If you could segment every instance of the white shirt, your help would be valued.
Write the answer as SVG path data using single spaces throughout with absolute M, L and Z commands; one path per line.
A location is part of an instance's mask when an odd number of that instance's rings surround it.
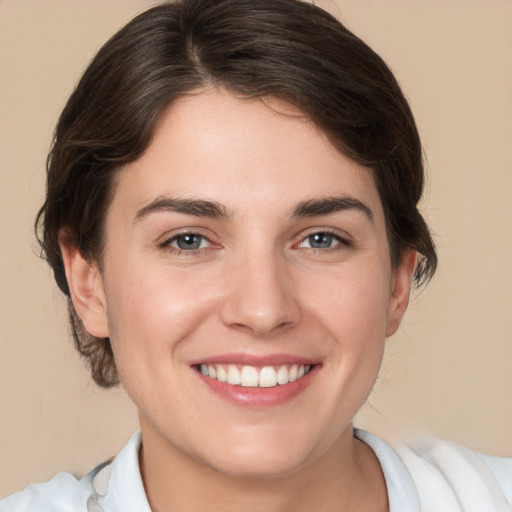
M 353 434 L 372 449 L 380 462 L 386 481 L 390 512 L 512 512 L 512 459 L 482 455 L 454 443 L 427 438 L 411 446 L 404 446 L 396 451 L 382 440 L 366 432 L 356 429 Z M 138 431 L 112 462 L 102 464 L 80 480 L 68 473 L 60 473 L 48 482 L 30 485 L 25 489 L 8 497 L 0 502 L 0 512 L 151 512 L 143 486 L 138 463 L 138 453 L 142 435 Z

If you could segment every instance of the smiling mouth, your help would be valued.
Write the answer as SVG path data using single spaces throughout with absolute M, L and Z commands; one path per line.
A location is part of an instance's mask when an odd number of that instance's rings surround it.
M 220 364 L 199 364 L 198 369 L 202 375 L 223 383 L 227 383 L 236 386 L 259 388 L 270 388 L 278 386 L 282 386 L 299 380 L 309 373 L 314 365 L 306 364 L 298 364 L 258 367 L 246 365 L 243 366 L 231 364 L 224 365 Z

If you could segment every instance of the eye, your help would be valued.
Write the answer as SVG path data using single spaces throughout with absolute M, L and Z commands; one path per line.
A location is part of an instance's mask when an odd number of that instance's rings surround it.
M 194 251 L 198 250 L 203 249 L 211 245 L 211 242 L 204 236 L 194 233 L 183 233 L 173 237 L 161 245 L 165 247 L 170 247 L 182 251 Z
M 336 247 L 340 245 L 349 245 L 349 242 L 341 237 L 333 233 L 329 232 L 317 232 L 309 235 L 298 244 L 298 248 L 324 249 L 331 249 Z

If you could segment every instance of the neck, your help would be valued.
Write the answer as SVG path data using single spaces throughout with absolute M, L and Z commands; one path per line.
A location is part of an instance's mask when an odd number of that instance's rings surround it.
M 160 437 L 147 433 L 142 427 L 143 443 L 140 455 L 141 473 L 152 512 L 184 512 L 202 510 L 213 510 L 254 512 L 264 510 L 270 512 L 283 512 L 291 510 L 298 512 L 348 512 L 364 510 L 368 512 L 383 512 L 388 510 L 386 487 L 380 465 L 371 449 L 353 437 L 351 427 L 342 435 L 327 453 L 291 474 L 269 478 L 242 478 L 220 472 L 167 443 Z

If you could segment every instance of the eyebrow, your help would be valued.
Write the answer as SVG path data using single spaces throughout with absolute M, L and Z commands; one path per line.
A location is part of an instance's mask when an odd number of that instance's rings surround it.
M 163 212 L 167 211 L 196 216 L 203 217 L 226 219 L 232 218 L 231 212 L 223 205 L 215 201 L 164 197 L 159 197 L 136 212 L 134 220 L 135 224 L 152 213 Z M 291 212 L 292 217 L 310 217 L 330 214 L 342 211 L 353 210 L 362 212 L 369 220 L 373 222 L 373 214 L 370 208 L 358 199 L 347 196 L 337 196 L 325 198 L 308 200 L 299 203 Z
M 310 217 L 320 215 L 325 215 L 342 211 L 352 210 L 361 211 L 372 223 L 374 219 L 372 211 L 366 204 L 355 198 L 348 196 L 336 196 L 325 198 L 308 200 L 300 203 L 293 209 L 292 216 L 297 217 Z
M 232 216 L 228 209 L 223 205 L 214 201 L 190 199 L 185 199 L 165 197 L 160 197 L 150 203 L 139 210 L 136 214 L 134 220 L 134 224 L 153 213 L 167 211 L 196 216 L 204 217 L 228 219 Z

